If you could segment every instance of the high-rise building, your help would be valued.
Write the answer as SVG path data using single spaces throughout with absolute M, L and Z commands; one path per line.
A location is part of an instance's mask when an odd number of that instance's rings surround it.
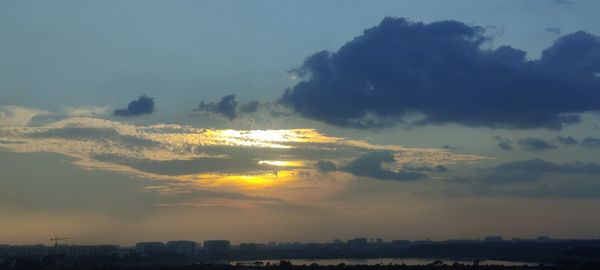
M 196 255 L 197 249 L 197 243 L 193 241 L 183 240 L 180 240 L 176 241 L 171 241 L 167 242 L 166 246 L 169 251 L 175 254 L 178 254 L 187 256 L 191 256 Z
M 354 238 L 356 239 L 351 239 L 347 241 L 347 245 L 357 247 L 367 246 L 368 243 L 367 238 Z
M 136 244 L 136 251 L 143 254 L 154 255 L 161 254 L 165 254 L 169 253 L 169 251 L 164 243 L 160 242 L 141 242 Z
M 224 256 L 229 254 L 230 248 L 230 242 L 227 240 L 206 240 L 208 241 L 204 241 L 203 246 L 204 251 L 206 255 L 211 256 Z

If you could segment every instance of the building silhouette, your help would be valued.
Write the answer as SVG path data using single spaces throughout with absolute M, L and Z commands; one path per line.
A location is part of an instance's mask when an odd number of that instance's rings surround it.
M 209 256 L 225 256 L 229 255 L 230 249 L 230 242 L 227 240 L 206 240 L 208 241 L 204 241 L 203 245 L 204 253 Z
M 356 239 L 351 239 L 347 241 L 347 245 L 349 246 L 356 247 L 362 247 L 367 246 L 368 243 L 367 238 L 354 238 Z
M 196 242 L 187 240 L 179 240 L 175 241 L 170 241 L 166 243 L 166 246 L 169 251 L 175 254 L 177 254 L 187 256 L 193 256 L 197 254 L 197 248 L 198 244 Z

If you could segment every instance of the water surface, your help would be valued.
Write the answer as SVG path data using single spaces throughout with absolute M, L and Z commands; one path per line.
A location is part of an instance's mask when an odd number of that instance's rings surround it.
M 395 264 L 399 265 L 403 264 L 408 265 L 426 265 L 438 260 L 442 261 L 446 264 L 452 264 L 456 262 L 460 264 L 466 264 L 471 265 L 474 261 L 460 260 L 439 259 L 433 258 L 428 259 L 426 258 L 372 258 L 368 259 L 348 258 L 337 258 L 335 259 L 283 259 L 291 262 L 294 265 L 309 265 L 315 263 L 321 265 L 337 265 L 341 263 L 348 265 L 372 265 L 379 264 L 384 265 Z M 478 263 L 481 265 L 494 265 L 517 266 L 527 265 L 530 266 L 535 266 L 539 264 L 534 262 L 524 262 L 495 260 L 482 260 Z M 258 262 L 274 264 L 278 264 L 281 260 L 277 259 L 273 259 L 271 260 L 248 260 L 232 261 L 229 263 L 233 265 L 240 264 L 245 264 L 249 265 Z

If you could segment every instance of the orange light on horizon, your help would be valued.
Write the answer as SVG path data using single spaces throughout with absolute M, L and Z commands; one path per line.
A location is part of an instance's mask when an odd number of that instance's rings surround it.
M 302 161 L 291 161 L 273 160 L 262 160 L 257 163 L 262 165 L 262 164 L 274 166 L 285 167 L 301 167 L 305 165 L 306 164 Z
M 196 175 L 188 179 L 190 181 L 194 181 L 202 185 L 215 187 L 222 186 L 227 186 L 238 187 L 246 190 L 257 189 L 261 189 L 279 186 L 293 181 L 297 180 L 298 173 L 296 171 L 288 170 L 280 170 L 282 171 L 255 174 L 257 175 L 234 175 L 212 174 L 206 174 Z

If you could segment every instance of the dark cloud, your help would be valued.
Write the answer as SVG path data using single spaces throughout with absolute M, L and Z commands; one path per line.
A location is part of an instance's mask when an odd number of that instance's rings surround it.
M 559 164 L 550 162 L 540 159 L 530 159 L 532 160 L 517 161 L 506 163 L 499 165 L 494 168 L 495 171 L 503 172 L 520 171 L 527 171 L 539 173 L 600 173 L 600 166 L 593 163 L 588 163 L 578 162 Z
M 222 115 L 230 119 L 234 119 L 237 115 L 237 109 L 238 103 L 235 99 L 235 95 L 227 95 L 222 98 L 218 103 L 205 103 L 204 101 L 200 102 L 199 107 L 198 105 L 197 111 L 205 111 L 213 113 Z
M 322 160 L 317 162 L 316 166 L 319 171 L 324 172 L 336 171 L 337 169 L 337 167 L 333 162 L 325 160 Z
M 388 151 L 380 151 L 367 153 L 353 160 L 344 166 L 336 166 L 333 162 L 323 160 L 318 162 L 316 166 L 321 172 L 340 171 L 346 172 L 356 176 L 365 177 L 381 180 L 403 181 L 416 180 L 428 177 L 424 172 L 444 172 L 448 170 L 442 165 L 433 167 L 423 166 L 418 167 L 410 166 L 405 166 L 399 171 L 395 171 L 386 169 L 381 165 L 384 163 L 391 163 L 395 162 L 393 154 Z
M 246 103 L 241 104 L 236 100 L 236 96 L 232 94 L 223 97 L 218 103 L 208 102 L 201 101 L 198 107 L 195 111 L 208 112 L 221 115 L 226 117 L 231 120 L 237 117 L 241 113 L 254 113 L 258 110 L 260 103 L 257 101 L 253 101 Z
M 498 142 L 497 145 L 499 148 L 505 151 L 510 151 L 514 150 L 514 148 L 512 143 L 513 142 L 508 139 L 503 138 L 498 136 L 497 135 L 494 139 Z
M 505 191 L 501 191 L 496 195 L 527 197 L 546 197 L 569 198 L 596 198 L 600 197 L 600 185 L 593 183 L 559 183 L 558 185 L 546 186 L 521 190 Z
M 539 60 L 527 60 L 525 51 L 506 46 L 492 50 L 482 49 L 482 44 L 490 39 L 484 32 L 482 27 L 466 25 L 456 21 L 441 21 L 428 24 L 408 21 L 401 18 L 385 18 L 378 26 L 368 29 L 335 52 L 322 51 L 310 56 L 296 72 L 304 79 L 282 95 L 280 101 L 305 117 L 344 127 L 365 128 L 387 127 L 399 122 L 409 124 L 433 124 L 456 123 L 467 126 L 501 128 L 537 128 L 560 129 L 565 124 L 581 122 L 578 113 L 600 109 L 600 78 L 596 76 L 600 69 L 600 38 L 581 31 L 558 38 L 553 45 L 544 50 Z
M 519 139 L 517 142 L 521 150 L 528 151 L 544 151 L 558 148 L 559 145 L 565 147 L 573 146 L 577 144 L 577 140 L 570 136 L 563 136 L 565 137 L 559 135 L 552 139 L 534 138 L 534 137 Z M 514 150 L 513 144 L 511 140 L 497 136 L 493 138 L 497 141 L 498 147 L 503 150 L 508 151 Z
M 543 174 L 553 173 L 558 174 L 590 174 L 595 175 L 600 174 L 600 165 L 594 163 L 576 162 L 559 164 L 550 162 L 540 159 L 533 159 L 529 160 L 517 161 L 502 164 L 495 167 L 483 170 L 481 175 L 475 177 L 481 181 L 492 183 L 530 182 L 538 180 Z
M 154 112 L 155 108 L 154 99 L 145 95 L 142 95 L 136 100 L 131 101 L 126 108 L 118 109 L 113 112 L 113 115 L 118 116 L 138 116 L 144 114 L 150 114 Z
M 380 152 L 373 152 L 365 154 L 355 159 L 345 166 L 340 169 L 357 176 L 368 177 L 381 180 L 392 180 L 403 181 L 420 179 L 426 177 L 426 175 L 420 172 L 400 171 L 394 171 L 385 169 L 382 167 L 382 163 L 390 163 L 395 161 L 393 154 L 387 151 Z
M 457 150 L 457 149 L 456 147 L 451 145 L 446 144 L 441 148 L 449 150 Z
M 554 184 L 555 185 L 546 185 L 523 187 L 508 189 L 503 186 L 502 187 L 485 185 L 480 183 L 465 182 L 459 179 L 453 183 L 458 183 L 466 185 L 466 189 L 462 190 L 454 188 L 444 190 L 445 194 L 453 196 L 467 195 L 482 196 L 522 197 L 535 198 L 596 198 L 600 197 L 600 185 L 596 183 L 566 182 Z
M 447 172 L 448 170 L 445 166 L 441 165 L 431 166 L 418 166 L 410 165 L 406 165 L 402 167 L 403 170 L 415 172 L 429 172 L 440 173 Z
M 113 113 L 113 115 L 120 116 L 136 116 L 144 114 L 150 114 L 154 112 L 154 98 L 149 97 L 144 95 L 135 100 L 131 101 L 127 107 L 123 109 L 116 109 Z
M 600 138 L 585 137 L 581 142 L 581 145 L 585 147 L 600 147 Z
M 558 148 L 557 147 L 557 146 L 550 142 L 544 139 L 538 138 L 526 138 L 524 139 L 519 139 L 518 143 L 521 149 L 527 151 L 544 151 L 554 149 Z
M 479 196 L 505 196 L 528 197 L 549 197 L 582 198 L 599 197 L 600 185 L 596 179 L 600 172 L 600 165 L 595 163 L 575 162 L 559 164 L 538 159 L 527 160 L 510 162 L 486 169 L 482 169 L 477 173 L 464 177 L 452 177 L 447 180 L 454 185 L 444 192 L 450 195 L 465 194 Z M 548 181 L 538 181 L 546 174 L 559 174 L 563 176 L 583 175 L 592 176 L 587 178 L 561 177 Z
M 241 105 L 240 108 L 240 112 L 245 113 L 253 113 L 257 112 L 258 108 L 260 104 L 258 101 L 252 101 Z
M 577 144 L 577 140 L 573 137 L 569 136 L 564 137 L 559 135 L 559 136 L 556 137 L 556 141 L 560 144 L 564 146 L 572 146 Z

